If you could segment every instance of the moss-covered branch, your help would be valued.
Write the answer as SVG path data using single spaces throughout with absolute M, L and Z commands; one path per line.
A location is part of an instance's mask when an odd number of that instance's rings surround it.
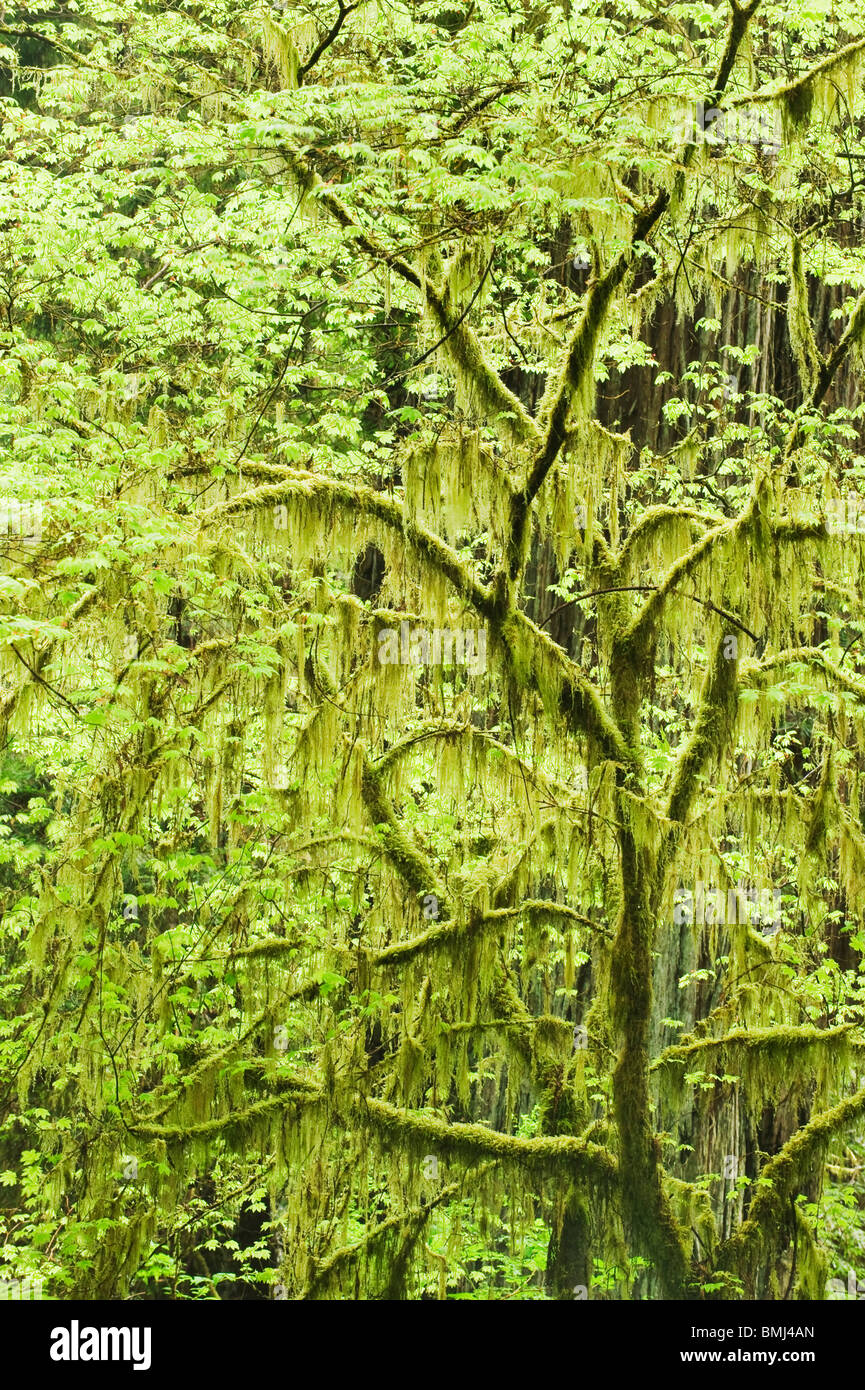
M 793 235 L 791 244 L 788 326 L 791 345 L 796 363 L 803 395 L 811 395 L 816 385 L 823 360 L 817 347 L 808 310 L 808 291 L 803 269 L 801 240 Z
M 641 546 L 645 547 L 664 527 L 682 520 L 686 520 L 705 528 L 724 524 L 724 518 L 716 514 L 710 514 L 689 506 L 671 506 L 663 504 L 651 506 L 645 510 L 631 528 L 615 559 L 615 568 L 624 579 L 632 572 Z
M 559 919 L 586 927 L 604 938 L 610 934 L 603 925 L 577 912 L 566 905 L 539 899 L 531 899 L 511 907 L 495 909 L 472 917 L 465 923 L 445 922 L 413 938 L 367 955 L 370 964 L 378 968 L 404 964 L 420 955 L 439 949 L 456 947 L 469 936 L 501 926 L 509 920 L 524 914 L 540 918 Z
M 730 108 L 768 102 L 779 103 L 795 111 L 814 84 L 822 78 L 830 77 L 837 68 L 846 66 L 865 49 L 865 38 L 854 41 L 817 62 L 800 76 L 785 83 L 781 82 L 730 98 L 728 104 Z
M 853 696 L 865 705 L 865 682 L 846 672 L 821 649 L 805 646 L 798 648 L 786 649 L 757 661 L 742 663 L 739 680 L 742 689 L 757 688 L 767 683 L 769 678 L 778 671 L 794 675 L 797 667 L 801 670 L 811 668 L 821 671 L 826 677 L 828 682 L 837 689 Z
M 601 1146 L 568 1136 L 522 1139 L 472 1124 L 450 1124 L 430 1116 L 406 1112 L 381 1101 L 370 1099 L 361 1102 L 361 1111 L 380 1134 L 409 1144 L 416 1149 L 434 1150 L 438 1155 L 452 1155 L 467 1163 L 490 1157 L 534 1170 L 553 1172 L 565 1164 L 574 1181 L 609 1191 L 617 1180 L 617 1166 L 614 1157 Z
M 368 517 L 382 523 L 401 536 L 423 561 L 445 577 L 459 594 L 483 616 L 492 617 L 494 610 L 490 592 L 477 582 L 453 549 L 422 525 L 409 519 L 403 505 L 389 496 L 362 485 L 295 470 L 286 479 L 239 495 L 227 501 L 213 505 L 201 514 L 202 523 L 208 525 L 281 505 L 318 505 L 324 513 L 328 508 L 337 508 L 348 518 Z
M 536 689 L 553 717 L 563 717 L 575 733 L 586 735 L 594 745 L 597 758 L 625 765 L 630 764 L 633 758 L 620 729 L 606 708 L 595 685 L 555 642 L 544 633 L 520 611 L 514 611 L 497 624 L 496 630 L 513 674 L 519 684 Z
M 726 637 L 722 634 L 717 641 L 713 660 L 706 672 L 693 730 L 679 754 L 673 770 L 667 810 L 669 821 L 684 823 L 700 789 L 700 779 L 712 761 L 720 756 L 733 731 L 738 701 L 737 661 L 726 654 Z
M 556 644 L 520 611 L 503 614 L 491 591 L 478 583 L 453 549 L 420 524 L 410 521 L 401 503 L 372 489 L 296 471 L 290 480 L 261 487 L 211 507 L 201 514 L 205 526 L 282 504 L 337 506 L 347 517 L 369 516 L 398 532 L 423 563 L 429 564 L 452 584 L 457 593 L 490 623 L 491 631 L 500 644 L 519 683 L 536 689 L 547 702 L 554 701 L 556 715 L 564 716 L 574 730 L 593 739 L 602 757 L 623 762 L 630 756 L 622 738 L 593 684 Z
M 476 334 L 447 301 L 447 296 L 403 257 L 390 251 L 363 227 L 356 215 L 324 182 L 307 158 L 283 146 L 279 151 L 308 193 L 312 193 L 341 227 L 351 229 L 355 243 L 376 262 L 388 266 L 408 284 L 420 291 L 441 335 L 441 345 L 471 382 L 492 423 L 507 438 L 519 445 L 538 438 L 537 426 L 517 396 L 512 393 L 490 363 Z
M 460 743 L 481 755 L 499 759 L 542 794 L 560 801 L 572 814 L 578 807 L 578 794 L 573 786 L 561 781 L 522 759 L 515 751 L 490 734 L 469 724 L 442 724 L 436 721 L 426 724 L 393 745 L 376 759 L 376 765 L 388 774 L 394 766 L 422 744 L 433 741 Z
M 418 898 L 431 895 L 437 899 L 438 918 L 446 920 L 451 914 L 449 896 L 440 882 L 429 861 L 399 824 L 391 801 L 384 788 L 384 775 L 371 760 L 365 748 L 361 748 L 362 768 L 361 791 L 364 802 L 385 852 L 401 878 Z
M 45 686 L 44 673 L 54 658 L 60 638 L 51 638 L 39 647 L 32 666 L 21 660 L 27 672 L 21 683 L 11 690 L 0 702 L 0 731 L 4 731 L 26 687 L 34 681 Z M 86 591 L 72 606 L 60 625 L 67 627 L 85 615 L 93 606 L 101 590 L 95 586 Z
M 697 540 L 685 554 L 678 558 L 663 577 L 652 597 L 646 602 L 625 631 L 621 640 L 636 651 L 644 648 L 656 630 L 668 599 L 683 581 L 692 577 L 697 568 L 712 559 L 716 548 L 724 544 L 743 541 L 757 514 L 757 485 L 750 499 L 737 517 L 713 527 Z
M 585 395 L 594 382 L 594 365 L 598 342 L 614 295 L 632 266 L 636 246 L 645 241 L 669 204 L 670 193 L 661 189 L 648 209 L 636 217 L 630 243 L 616 258 L 608 270 L 589 289 L 584 307 L 549 399 L 542 407 L 544 430 L 523 487 L 513 498 L 508 542 L 503 561 L 502 577 L 506 576 L 512 583 L 517 580 L 525 565 L 529 518 L 533 502 L 557 458 L 568 434 L 568 419 L 574 399 Z
M 323 1094 L 320 1087 L 296 1077 L 286 1081 L 282 1093 L 213 1119 L 186 1125 L 158 1125 L 147 1120 L 133 1121 L 126 1126 L 129 1133 L 143 1139 L 164 1141 L 168 1143 L 189 1143 L 213 1138 L 226 1133 L 244 1134 L 265 1120 L 269 1122 L 274 1113 L 291 1106 L 319 1103 Z
M 569 416 L 575 399 L 586 398 L 594 383 L 594 366 L 598 343 L 615 294 L 633 266 L 638 250 L 643 246 L 674 200 L 673 192 L 662 187 L 649 205 L 635 216 L 629 241 L 610 266 L 589 288 L 583 309 L 560 368 L 541 407 L 542 435 L 532 460 L 524 486 L 513 498 L 509 540 L 503 560 L 499 592 L 506 592 L 505 575 L 514 583 L 525 565 L 528 525 L 532 505 L 558 455 L 567 436 Z M 725 50 L 713 82 L 709 106 L 716 104 L 725 89 L 752 17 L 759 5 L 759 0 L 752 0 L 751 4 L 743 6 L 733 3 Z M 693 147 L 686 147 L 682 162 L 686 166 L 693 154 Z
M 736 1029 L 720 1037 L 702 1038 L 668 1047 L 651 1065 L 650 1070 L 655 1071 L 673 1064 L 685 1064 L 692 1061 L 705 1059 L 710 1062 L 716 1057 L 732 1054 L 757 1053 L 767 1056 L 773 1053 L 786 1055 L 790 1052 L 820 1046 L 846 1044 L 855 1025 L 847 1023 L 822 1030 L 811 1026 L 780 1026 L 762 1029 Z
M 791 1202 L 823 1161 L 831 1140 L 865 1113 L 865 1087 L 837 1105 L 816 1115 L 793 1135 L 778 1153 L 762 1167 L 746 1221 L 720 1249 L 717 1269 L 729 1270 L 744 1276 L 753 1284 L 758 1271 L 766 1268 L 790 1239 Z
M 383 1256 L 390 1264 L 391 1256 L 390 1248 L 395 1238 L 405 1237 L 413 1242 L 417 1240 L 437 1208 L 464 1194 L 465 1182 L 450 1184 L 430 1197 L 423 1206 L 399 1211 L 372 1227 L 358 1241 L 337 1249 L 326 1259 L 317 1264 L 303 1295 L 304 1300 L 316 1299 L 361 1261 L 376 1262 Z M 492 1165 L 485 1165 L 470 1176 L 480 1177 Z

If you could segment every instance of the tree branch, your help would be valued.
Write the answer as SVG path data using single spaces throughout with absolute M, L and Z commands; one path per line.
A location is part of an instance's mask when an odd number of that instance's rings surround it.
M 297 69 L 298 85 L 300 85 L 307 74 L 336 40 L 346 18 L 359 7 L 360 2 L 344 6 L 343 0 L 338 0 L 339 9 L 337 17 L 333 25 L 313 51 L 308 61 Z

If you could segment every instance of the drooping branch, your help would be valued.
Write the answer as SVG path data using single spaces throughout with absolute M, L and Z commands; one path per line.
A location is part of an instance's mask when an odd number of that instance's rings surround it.
M 319 503 L 339 510 L 348 517 L 366 516 L 380 522 L 399 534 L 418 555 L 452 584 L 455 590 L 483 616 L 492 616 L 494 611 L 490 592 L 477 582 L 452 548 L 421 524 L 409 518 L 401 502 L 363 485 L 351 484 L 299 470 L 293 470 L 284 480 L 260 487 L 209 507 L 201 515 L 202 524 L 208 525 L 281 505 L 304 505 Z
M 713 527 L 695 542 L 693 546 L 670 567 L 652 596 L 642 607 L 622 636 L 622 642 L 639 654 L 657 627 L 668 599 L 684 580 L 692 578 L 695 570 L 712 558 L 716 547 L 723 542 L 742 541 L 758 513 L 758 490 L 755 486 L 751 497 L 737 517 Z
M 680 507 L 661 504 L 648 507 L 631 528 L 615 559 L 615 563 L 622 576 L 628 576 L 632 566 L 632 559 L 640 544 L 644 545 L 660 530 L 667 524 L 681 519 L 691 521 L 706 527 L 724 524 L 724 518 L 702 512 L 698 509 L 686 506 Z
M 650 593 L 658 591 L 659 586 L 650 584 L 628 584 L 609 586 L 581 593 L 556 608 L 553 612 L 558 613 L 575 604 L 597 597 L 620 593 Z M 668 596 L 676 596 L 695 602 L 722 617 L 725 621 L 744 633 L 756 643 L 760 640 L 739 618 L 711 601 L 694 594 L 677 589 L 670 589 Z M 545 621 L 544 625 L 550 621 L 551 614 Z
M 652 596 L 634 618 L 622 638 L 638 649 L 656 627 L 668 599 L 681 591 L 678 586 L 686 579 L 692 579 L 701 568 L 715 559 L 716 548 L 725 545 L 745 545 L 758 527 L 763 528 L 767 537 L 778 544 L 795 545 L 803 541 L 825 539 L 827 533 L 825 521 L 795 521 L 787 519 L 773 520 L 766 516 L 762 505 L 766 488 L 766 477 L 758 476 L 754 481 L 749 498 L 737 516 L 711 526 L 685 553 L 676 560 L 656 587 Z M 751 632 L 738 621 L 738 626 L 756 640 Z M 729 620 L 732 616 L 715 607 L 716 611 Z M 799 426 L 794 425 L 791 430 L 790 440 Z

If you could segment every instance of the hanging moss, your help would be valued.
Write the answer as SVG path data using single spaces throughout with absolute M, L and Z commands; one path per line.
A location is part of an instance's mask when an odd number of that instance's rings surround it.
M 862 1027 L 812 1024 L 828 1001 L 820 970 L 798 977 L 840 914 L 859 916 L 865 849 L 860 812 L 865 692 L 857 634 L 863 546 L 826 526 L 857 472 L 847 366 L 863 343 L 865 296 L 845 302 L 852 252 L 827 215 L 824 265 L 803 233 L 803 199 L 843 84 L 854 123 L 861 112 L 860 41 L 768 91 L 750 91 L 749 7 L 734 5 L 701 101 L 727 111 L 780 108 L 789 145 L 782 154 L 666 138 L 687 97 L 688 67 L 658 75 L 652 109 L 631 105 L 625 157 L 599 150 L 593 100 L 571 131 L 529 80 L 453 103 L 454 83 L 483 29 L 447 43 L 447 91 L 432 83 L 423 113 L 376 97 L 396 48 L 414 51 L 413 15 L 350 6 L 352 34 L 261 15 L 206 39 L 205 124 L 188 122 L 192 92 L 150 56 L 142 102 L 158 113 L 158 146 L 182 148 L 195 180 L 220 184 L 227 133 L 241 193 L 183 203 L 202 237 L 156 194 L 172 257 L 155 278 L 126 274 L 114 253 L 96 269 L 135 362 L 106 367 L 98 323 L 86 331 L 87 371 L 60 345 L 43 359 L 35 318 L 11 367 L 9 456 L 25 438 L 50 497 L 44 544 L 23 559 L 6 546 L 0 724 L 59 776 L 28 813 L 3 803 L 19 862 L 1 901 L 16 1008 L 5 1044 L 22 1115 L 35 1115 L 49 1201 L 66 1212 L 88 1296 L 123 1294 L 183 1206 L 198 1212 L 204 1183 L 250 1182 L 282 1207 L 273 1263 L 292 1298 L 445 1296 L 466 1229 L 516 1249 L 537 1216 L 549 1229 L 550 1288 L 560 1296 L 592 1278 L 592 1259 L 641 1270 L 618 1281 L 621 1296 L 690 1297 L 715 1275 L 724 1295 L 821 1296 L 823 1256 L 797 1201 L 835 1134 L 857 1118 Z M 744 922 L 677 923 L 672 904 L 685 876 L 734 889 L 758 873 L 800 899 L 771 939 Z M 706 1187 L 720 1154 L 744 1155 L 765 1104 L 793 1134 L 744 1196 Z M 431 659 L 378 659 L 402 626 L 484 633 L 485 669 Z M 819 275 L 850 315 L 840 336 L 810 318 L 808 280 Z M 523 188 L 496 154 L 495 122 L 525 124 Z M 782 283 L 800 399 L 767 349 L 776 340 Z M 740 354 L 747 383 L 718 404 L 717 367 Z M 114 1173 L 133 1140 L 146 1180 L 125 1192 Z M 115 165 L 109 140 L 102 157 L 132 192 L 141 172 L 132 146 Z M 651 386 L 660 419 L 619 403 L 634 381 Z M 85 228 L 62 179 L 44 197 Z M 432 367 L 445 390 L 407 405 Z M 159 299 L 160 332 L 141 335 L 139 318 Z M 779 270 L 777 226 L 799 229 Z M 364 553 L 376 555 L 376 583 L 358 583 Z M 200 253 L 234 247 L 219 275 Z M 64 1124 L 40 1124 L 45 1092 Z

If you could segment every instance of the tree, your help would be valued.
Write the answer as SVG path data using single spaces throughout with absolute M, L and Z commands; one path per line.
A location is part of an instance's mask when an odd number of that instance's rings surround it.
M 863 53 L 850 6 L 789 18 L 785 5 L 642 7 L 354 5 L 335 8 L 152 5 L 4 19 L 10 69 L 36 37 L 57 60 L 27 77 L 37 105 L 5 99 L 3 435 L 7 441 L 3 645 L 8 808 L 4 924 L 9 1019 L 2 1045 L 6 1157 L 21 1261 L 89 1298 L 137 1287 L 196 1297 L 218 1294 L 237 1213 L 259 1217 L 241 1255 L 248 1290 L 271 1281 L 292 1298 L 443 1295 L 468 1221 L 515 1248 L 539 1220 L 548 1234 L 547 1291 L 557 1297 L 823 1297 L 822 1172 L 865 1113 L 861 1055 L 862 712 L 859 361 L 865 318 L 859 246 Z M 638 386 L 650 382 L 659 410 L 641 409 Z

